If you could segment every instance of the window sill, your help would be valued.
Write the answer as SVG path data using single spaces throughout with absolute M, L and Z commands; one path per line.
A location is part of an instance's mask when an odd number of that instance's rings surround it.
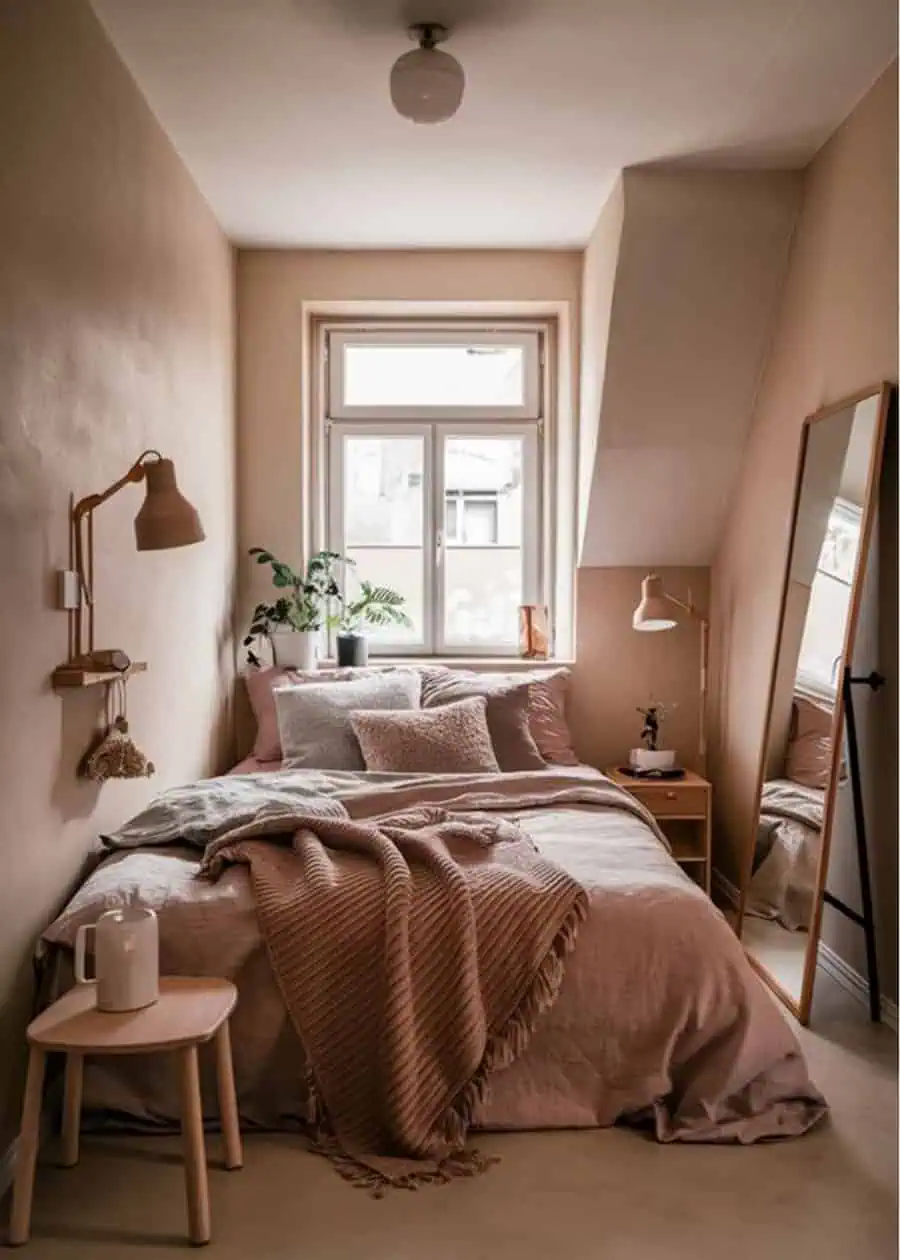
M 463 656 L 439 657 L 419 655 L 403 656 L 382 656 L 372 654 L 369 658 L 369 665 L 440 666 L 451 668 L 485 670 L 500 670 L 504 672 L 525 671 L 536 669 L 550 669 L 575 666 L 575 660 L 570 658 L 529 659 L 518 656 L 489 656 L 485 657 Z M 333 657 L 319 660 L 319 667 L 325 669 L 337 669 L 337 661 Z

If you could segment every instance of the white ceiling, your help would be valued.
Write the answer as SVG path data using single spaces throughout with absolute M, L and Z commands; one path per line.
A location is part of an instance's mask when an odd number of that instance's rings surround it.
M 94 9 L 229 235 L 239 243 L 307 247 L 580 247 L 585 243 L 618 170 L 633 164 L 682 158 L 722 166 L 803 166 L 896 54 L 896 0 L 93 0 Z M 391 62 L 409 47 L 405 25 L 427 19 L 454 27 L 448 49 L 464 63 L 467 92 L 458 117 L 438 127 L 417 127 L 395 115 L 388 97 Z

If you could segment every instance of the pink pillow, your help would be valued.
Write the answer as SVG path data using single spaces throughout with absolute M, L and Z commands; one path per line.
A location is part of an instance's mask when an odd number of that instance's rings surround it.
M 787 778 L 801 785 L 813 788 L 827 788 L 829 784 L 833 749 L 832 733 L 833 711 L 824 705 L 819 705 L 801 696 L 795 696 L 793 701 L 791 728 L 786 755 L 785 774 Z
M 580 764 L 572 743 L 572 736 L 566 716 L 567 699 L 571 673 L 567 668 L 560 668 L 549 672 L 540 671 L 526 676 L 532 679 L 529 691 L 529 724 L 532 736 L 543 759 L 550 764 L 572 766 Z
M 345 681 L 385 671 L 394 667 L 367 667 L 326 670 L 302 671 L 286 667 L 272 667 L 248 670 L 243 676 L 256 724 L 256 737 L 251 756 L 260 762 L 282 761 L 282 752 L 273 690 L 277 687 L 295 684 Z
M 401 710 L 393 712 L 359 710 L 351 713 L 350 722 L 359 744 L 367 770 L 406 773 L 464 773 L 499 772 L 486 717 L 488 700 L 483 695 L 429 709 Z

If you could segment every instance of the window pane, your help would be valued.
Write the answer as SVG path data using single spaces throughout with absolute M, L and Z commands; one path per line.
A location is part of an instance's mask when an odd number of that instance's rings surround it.
M 813 578 L 799 658 L 798 673 L 825 687 L 835 687 L 839 681 L 836 665 L 842 653 L 852 587 L 819 570 Z
M 399 406 L 428 406 L 443 407 L 464 406 L 521 407 L 525 400 L 525 354 L 522 345 L 460 344 L 441 345 L 429 344 L 391 345 L 349 344 L 344 347 L 344 404 L 349 407 Z
M 413 622 L 412 627 L 396 626 L 378 627 L 364 626 L 365 637 L 373 644 L 421 645 L 424 641 L 424 556 L 422 547 L 362 548 L 348 548 L 345 555 L 356 562 L 356 575 L 376 585 L 388 585 L 406 598 L 404 610 Z M 350 591 L 354 590 L 354 578 L 351 573 L 349 580 Z
M 521 437 L 466 437 L 446 438 L 444 446 L 444 475 L 446 496 L 457 500 L 457 528 L 454 538 L 448 537 L 445 555 L 445 641 L 452 646 L 516 644 L 518 632 L 518 607 L 523 601 L 523 442 Z
M 420 436 L 403 437 L 387 436 L 367 437 L 345 436 L 343 449 L 344 467 L 344 537 L 346 546 L 385 544 L 390 545 L 415 543 L 421 546 L 423 538 L 424 439 Z
M 405 612 L 413 619 L 413 626 L 365 627 L 365 633 L 372 643 L 415 644 L 424 643 L 424 514 L 425 442 L 423 436 L 362 436 L 348 435 L 343 438 L 344 488 L 344 552 L 356 562 L 356 569 L 350 571 L 348 582 L 351 593 L 359 579 L 393 588 L 406 598 Z

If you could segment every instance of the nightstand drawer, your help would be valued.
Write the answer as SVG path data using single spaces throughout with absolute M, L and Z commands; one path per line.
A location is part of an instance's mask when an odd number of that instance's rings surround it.
M 636 783 L 630 790 L 656 817 L 670 817 L 674 816 L 706 818 L 708 805 L 706 787 L 673 783 L 648 785 Z

